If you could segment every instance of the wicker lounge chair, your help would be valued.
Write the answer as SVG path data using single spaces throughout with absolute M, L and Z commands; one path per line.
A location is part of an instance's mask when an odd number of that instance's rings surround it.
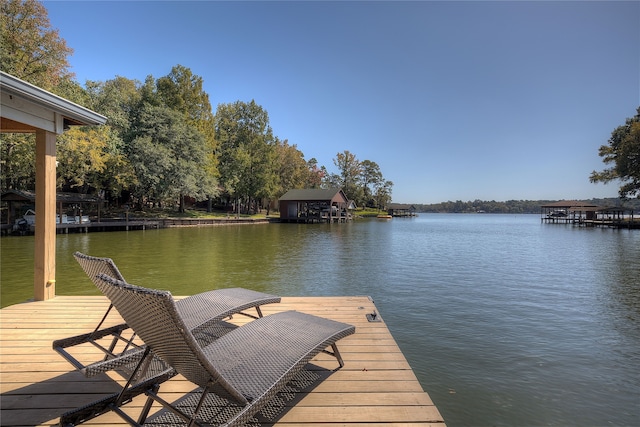
M 163 382 L 175 375 L 175 371 L 157 358 L 149 358 L 144 366 L 140 364 L 146 349 L 144 345 L 140 345 L 135 333 L 126 323 L 110 327 L 101 328 L 113 306 L 112 303 L 93 332 L 54 341 L 53 348 L 88 378 L 112 370 L 120 372 L 128 381 L 120 393 L 65 414 L 61 419 L 61 424 L 75 425 L 127 403 L 138 394 L 157 387 Z M 202 345 L 208 344 L 236 327 L 222 320 L 236 314 L 240 314 L 256 319 L 262 317 L 261 305 L 280 302 L 280 297 L 272 295 L 241 288 L 227 288 L 205 292 L 176 301 L 176 306 L 185 320 L 185 325 Z M 76 252 L 74 256 L 90 279 L 98 286 L 96 276 L 101 273 L 125 281 L 112 259 L 95 257 Z M 82 363 L 70 353 L 79 346 L 89 344 L 99 349 L 103 355 L 102 359 L 91 363 Z M 255 315 L 246 310 L 255 309 Z
M 53 348 L 86 376 L 90 377 L 100 373 L 135 365 L 142 355 L 144 349 L 134 343 L 135 331 L 129 331 L 130 335 L 125 336 L 122 334 L 130 328 L 126 323 L 102 329 L 101 328 L 114 304 L 111 304 L 93 332 L 54 341 Z M 281 302 L 281 298 L 277 296 L 241 288 L 227 288 L 203 292 L 175 302 L 188 328 L 201 340 L 207 341 L 218 338 L 219 334 L 225 332 L 226 328 L 220 328 L 218 322 L 235 314 L 241 314 L 255 319 L 262 316 L 261 305 Z M 102 273 L 119 280 L 126 281 L 113 261 L 109 258 L 93 257 L 77 252 L 73 255 L 89 277 L 97 286 L 96 276 Z M 88 364 L 81 363 L 65 349 L 86 343 L 90 343 L 104 353 L 104 359 Z M 111 337 L 111 342 L 104 345 L 100 340 L 106 337 Z M 256 315 L 247 312 L 248 309 L 256 309 Z
M 187 326 L 186 322 L 170 292 L 143 288 L 100 274 L 98 278 L 102 292 L 108 296 L 118 311 L 155 355 L 159 357 L 187 379 L 202 388 L 202 393 L 195 406 L 179 408 L 166 402 L 153 391 L 147 391 L 148 401 L 137 422 L 128 420 L 133 425 L 143 425 L 154 401 L 159 403 L 190 425 L 210 424 L 211 410 L 201 411 L 210 395 L 215 398 L 226 399 L 226 403 L 219 407 L 219 412 L 224 414 L 224 420 L 218 420 L 216 424 L 227 426 L 242 425 L 250 419 L 297 375 L 314 356 L 321 352 L 325 352 L 336 357 L 341 368 L 344 364 L 336 345 L 337 340 L 355 333 L 355 326 L 295 311 L 286 311 L 260 318 L 238 328 L 205 346 L 200 345 Z

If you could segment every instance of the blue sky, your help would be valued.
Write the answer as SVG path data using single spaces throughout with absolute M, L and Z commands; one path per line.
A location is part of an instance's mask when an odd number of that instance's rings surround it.
M 143 81 L 149 75 L 159 79 L 180 63 L 202 78 L 214 110 L 219 103 L 254 100 L 268 112 L 274 134 L 298 146 L 307 160 L 314 157 L 331 171 L 337 172 L 332 162 L 338 152 L 349 150 L 360 160 L 376 161 L 386 179 L 393 181 L 393 201 L 401 203 L 435 203 L 448 200 L 575 199 L 617 196 L 618 183 L 593 185 L 587 180 L 591 171 L 605 168 L 597 149 L 607 142 L 612 130 L 634 114 L 640 103 L 640 1 L 555 1 L 525 2 L 517 1 L 311 2 L 119 1 L 44 1 L 51 23 L 74 51 L 70 61 L 78 82 L 108 80 L 120 76 Z

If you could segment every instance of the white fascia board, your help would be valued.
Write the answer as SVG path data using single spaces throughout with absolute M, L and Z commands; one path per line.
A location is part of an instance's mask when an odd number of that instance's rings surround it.
M 84 125 L 101 125 L 106 123 L 107 118 L 95 112 L 36 86 L 24 81 L 4 72 L 0 72 L 0 91 L 5 95 L 14 95 L 22 98 L 30 103 L 38 105 L 53 111 L 66 118 Z

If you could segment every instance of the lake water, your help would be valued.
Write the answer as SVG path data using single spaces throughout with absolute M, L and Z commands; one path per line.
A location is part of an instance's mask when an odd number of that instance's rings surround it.
M 57 235 L 57 294 L 98 294 L 71 256 L 74 251 L 113 258 L 130 283 L 171 290 L 175 295 L 187 295 L 218 287 L 241 286 L 282 295 L 368 295 L 373 298 L 381 314 L 424 387 L 439 408 L 449 426 L 628 426 L 640 424 L 640 230 L 589 229 L 563 225 L 541 224 L 539 215 L 461 215 L 425 214 L 413 219 L 359 220 L 348 224 L 314 225 L 280 224 Z M 24 300 L 33 296 L 33 237 L 2 237 L 2 306 Z

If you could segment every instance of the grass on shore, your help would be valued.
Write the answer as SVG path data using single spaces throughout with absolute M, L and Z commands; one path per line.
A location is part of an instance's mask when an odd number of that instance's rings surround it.
M 142 211 L 133 211 L 129 212 L 129 218 L 189 218 L 200 219 L 223 218 L 233 218 L 237 216 L 235 212 L 222 211 L 218 210 L 209 212 L 203 209 L 188 209 L 181 213 L 174 210 L 150 209 Z M 265 209 L 260 212 L 255 214 L 240 214 L 238 218 L 279 218 L 279 212 L 271 210 L 268 215 Z M 357 209 L 352 213 L 356 217 L 367 217 L 376 216 L 381 213 L 387 213 L 376 209 Z M 122 217 L 126 215 L 124 212 L 110 212 L 109 215 Z

